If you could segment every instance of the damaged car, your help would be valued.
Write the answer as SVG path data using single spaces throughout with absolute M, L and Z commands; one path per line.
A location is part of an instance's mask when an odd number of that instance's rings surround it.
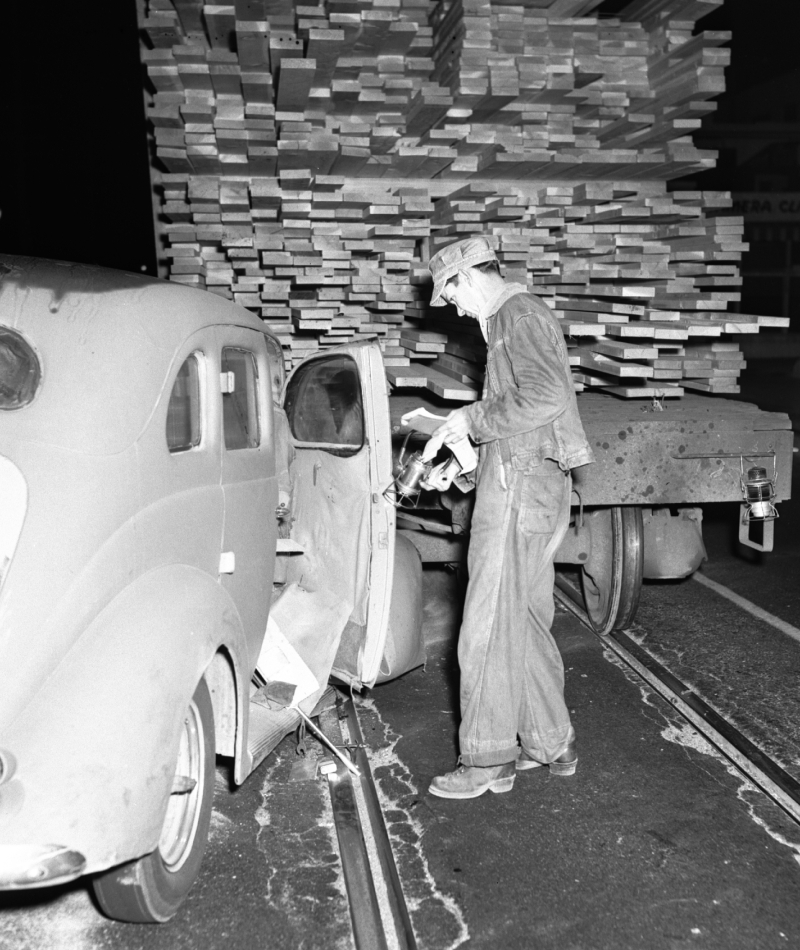
M 29 258 L 0 256 L 0 482 L 4 512 L 0 527 L 0 890 L 38 888 L 88 876 L 102 910 L 119 920 L 159 922 L 174 916 L 199 872 L 211 816 L 216 756 L 227 757 L 234 781 L 241 784 L 301 719 L 323 707 L 332 681 L 360 690 L 422 664 L 420 559 L 415 548 L 395 531 L 395 511 L 382 492 L 393 476 L 387 385 L 376 341 L 323 350 L 299 363 L 284 381 L 284 356 L 278 339 L 255 315 L 213 294 L 139 275 Z M 271 681 L 296 687 L 280 704 L 265 698 Z

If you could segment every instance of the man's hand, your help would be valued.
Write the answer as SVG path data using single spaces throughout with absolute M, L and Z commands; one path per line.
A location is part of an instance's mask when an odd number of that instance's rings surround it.
M 465 408 L 460 408 L 451 412 L 444 423 L 434 432 L 432 438 L 439 438 L 446 444 L 451 444 L 459 441 L 469 435 L 469 419 L 467 414 Z
M 426 478 L 421 481 L 421 487 L 426 490 L 430 490 L 445 491 L 449 488 L 459 471 L 459 466 L 457 461 L 453 457 L 434 467 Z

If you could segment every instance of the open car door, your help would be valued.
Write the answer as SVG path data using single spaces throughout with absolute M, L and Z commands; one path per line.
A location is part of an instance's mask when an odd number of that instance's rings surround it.
M 290 468 L 292 521 L 290 537 L 302 551 L 287 558 L 284 594 L 292 605 L 292 624 L 304 629 L 302 655 L 315 657 L 314 670 L 318 679 L 329 674 L 355 687 L 372 686 L 378 678 L 388 627 L 393 578 L 395 537 L 395 509 L 382 495 L 392 476 L 391 439 L 387 387 L 380 349 L 376 341 L 334 348 L 304 360 L 289 375 L 283 398 L 294 455 Z

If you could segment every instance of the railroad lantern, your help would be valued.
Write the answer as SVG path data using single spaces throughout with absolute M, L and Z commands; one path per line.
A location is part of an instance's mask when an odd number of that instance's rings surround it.
M 766 468 L 756 465 L 749 468 L 745 476 L 742 459 L 741 485 L 744 501 L 742 519 L 745 524 L 755 521 L 773 521 L 779 516 L 773 502 L 776 493 L 775 488 L 776 476 L 773 457 L 773 478 L 768 477 Z
M 432 463 L 424 461 L 420 452 L 414 452 L 404 462 L 402 454 L 395 472 L 395 477 L 393 481 L 384 492 L 384 497 L 398 508 L 415 508 L 422 488 L 421 482 L 431 473 Z

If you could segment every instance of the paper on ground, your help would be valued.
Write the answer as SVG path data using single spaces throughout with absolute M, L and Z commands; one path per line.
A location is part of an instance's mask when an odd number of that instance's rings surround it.
M 327 683 L 343 630 L 352 611 L 352 605 L 332 592 L 324 590 L 308 591 L 292 583 L 272 607 L 262 648 L 256 667 L 265 681 L 294 683 L 296 687 L 292 705 L 296 705 Z
M 320 688 L 315 676 L 283 634 L 272 616 L 269 616 L 265 637 L 256 667 L 261 676 L 268 682 L 277 681 L 293 684 L 296 686 L 291 705 L 295 705 Z

